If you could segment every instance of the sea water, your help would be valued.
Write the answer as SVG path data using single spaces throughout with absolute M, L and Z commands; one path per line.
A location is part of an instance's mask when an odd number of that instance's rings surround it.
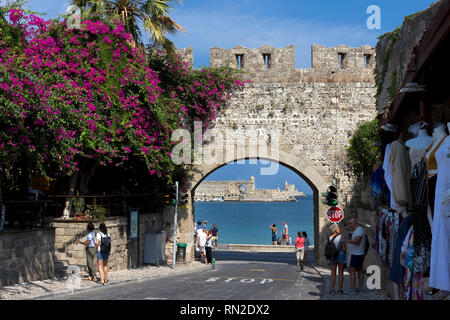
M 312 246 L 314 244 L 313 207 L 313 196 L 298 197 L 296 202 L 201 202 L 197 201 L 194 203 L 195 209 L 195 221 L 208 221 L 208 229 L 211 229 L 215 223 L 219 231 L 219 243 L 226 244 L 248 244 L 271 245 L 272 232 L 268 227 L 275 223 L 277 230 L 277 236 L 281 238 L 281 234 L 283 227 L 282 222 L 285 221 L 288 226 L 288 232 L 291 236 L 294 243 L 298 231 L 306 231 Z

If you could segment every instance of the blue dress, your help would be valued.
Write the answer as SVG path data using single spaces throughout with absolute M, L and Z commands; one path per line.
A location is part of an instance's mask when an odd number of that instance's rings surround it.
M 400 263 L 401 247 L 410 228 L 412 224 L 412 218 L 408 216 L 408 217 L 404 218 L 401 223 L 398 230 L 398 234 L 397 241 L 394 247 L 394 253 L 393 258 L 391 263 L 391 267 L 389 276 L 389 280 L 398 283 L 402 283 L 404 275 L 404 267 Z

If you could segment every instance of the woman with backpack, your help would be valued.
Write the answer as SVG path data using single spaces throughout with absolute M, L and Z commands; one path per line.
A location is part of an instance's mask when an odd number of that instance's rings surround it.
M 108 282 L 108 269 L 107 265 L 110 253 L 111 247 L 111 240 L 110 236 L 107 231 L 106 225 L 103 222 L 99 227 L 99 231 L 96 236 L 96 243 L 95 243 L 97 251 L 98 270 L 100 275 L 100 280 L 103 285 Z
M 338 294 L 344 294 L 343 289 L 342 291 L 344 276 L 344 270 L 346 262 L 346 249 L 345 240 L 341 233 L 339 228 L 337 224 L 332 224 L 330 228 L 330 235 L 327 240 L 327 243 L 325 249 L 325 254 L 328 260 L 331 268 L 331 276 L 330 289 L 329 294 L 334 296 L 335 292 L 336 272 L 338 268 Z

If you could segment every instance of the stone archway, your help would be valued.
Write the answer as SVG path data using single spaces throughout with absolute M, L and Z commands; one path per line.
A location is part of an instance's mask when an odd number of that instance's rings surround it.
M 328 181 L 323 177 L 310 165 L 302 158 L 284 151 L 280 150 L 279 155 L 279 159 L 272 159 L 269 157 L 258 157 L 258 159 L 270 160 L 278 163 L 290 169 L 304 179 L 311 188 L 313 192 L 314 212 L 314 253 L 316 263 L 323 264 L 325 263 L 323 252 L 327 234 L 329 222 L 326 217 L 328 207 L 320 202 L 320 194 L 326 190 L 331 181 Z M 247 157 L 237 158 L 231 161 L 213 165 L 196 165 L 193 169 L 193 174 L 189 191 L 190 195 L 189 205 L 186 213 L 186 222 L 192 226 L 189 234 L 193 234 L 195 222 L 194 219 L 194 206 L 193 206 L 195 190 L 198 185 L 211 173 L 224 166 L 235 161 L 249 159 L 253 158 L 248 156 Z M 187 252 L 187 256 L 193 259 L 194 250 Z
M 198 139 L 194 133 L 194 165 L 190 165 L 192 170 L 189 206 L 181 212 L 179 223 L 179 240 L 189 244 L 193 243 L 194 231 L 193 196 L 196 186 L 212 172 L 226 164 L 241 159 L 265 159 L 278 162 L 293 170 L 309 184 L 314 194 L 315 250 L 315 261 L 324 265 L 323 249 L 326 238 L 328 221 L 326 217 L 327 206 L 321 203 L 321 195 L 335 178 L 338 185 L 340 207 L 347 213 L 351 208 L 356 182 L 348 163 L 345 150 L 349 143 L 351 137 L 361 123 L 373 120 L 377 114 L 375 97 L 376 87 L 373 72 L 374 65 L 364 65 L 364 56 L 375 56 L 375 49 L 369 46 L 354 48 L 343 46 L 331 48 L 312 45 L 311 69 L 295 69 L 295 47 L 275 48 L 268 46 L 255 49 L 236 47 L 228 50 L 220 48 L 211 48 L 210 55 L 211 67 L 227 66 L 229 61 L 235 61 L 236 55 L 244 56 L 242 80 L 252 80 L 242 89 L 232 93 L 230 101 L 218 111 L 215 119 L 208 129 L 215 132 Z M 338 68 L 338 56 L 342 53 L 346 54 L 346 68 Z M 192 63 L 192 50 L 187 50 L 183 55 L 188 63 Z M 267 70 L 263 58 L 270 54 L 271 66 Z M 192 246 L 187 252 L 187 259 L 193 259 L 194 254 Z M 214 149 L 214 157 L 211 152 L 201 153 L 201 147 Z M 219 160 L 214 160 L 214 164 L 208 164 L 208 160 L 218 156 Z M 201 161 L 196 161 L 196 153 L 203 155 Z M 273 155 L 271 146 L 276 146 L 277 155 Z M 224 149 L 227 156 L 220 161 Z M 200 125 L 194 132 L 200 132 Z M 228 153 L 230 144 L 232 152 Z

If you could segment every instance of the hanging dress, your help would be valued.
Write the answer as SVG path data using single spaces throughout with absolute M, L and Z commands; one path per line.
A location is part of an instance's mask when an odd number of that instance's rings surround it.
M 404 278 L 404 269 L 400 262 L 401 248 L 404 241 L 409 231 L 412 224 L 412 218 L 408 216 L 408 217 L 404 218 L 400 224 L 398 231 L 397 240 L 394 246 L 394 251 L 393 258 L 390 269 L 389 280 L 398 283 L 402 283 Z
M 430 273 L 430 286 L 441 290 L 450 291 L 450 230 L 450 204 L 442 205 L 441 203 L 444 195 L 450 187 L 450 137 L 448 135 L 435 153 L 437 168 L 437 176 L 435 197 L 433 221 L 432 232 L 431 260 Z
M 392 195 L 392 174 L 390 165 L 389 161 L 390 155 L 391 144 L 387 144 L 385 148 L 385 154 L 382 168 L 384 171 L 384 177 L 386 185 L 389 190 L 388 194 L 390 199 L 389 203 L 391 208 L 394 209 L 395 207 L 395 203 L 394 199 Z
M 412 223 L 414 227 L 414 245 L 415 249 L 414 264 L 414 269 L 416 273 L 425 273 L 429 271 L 430 266 L 431 244 L 432 239 L 431 228 L 427 216 L 427 211 L 428 203 L 426 198 L 427 190 L 427 168 L 425 160 L 422 159 L 412 167 L 410 179 L 411 192 L 413 207 Z

